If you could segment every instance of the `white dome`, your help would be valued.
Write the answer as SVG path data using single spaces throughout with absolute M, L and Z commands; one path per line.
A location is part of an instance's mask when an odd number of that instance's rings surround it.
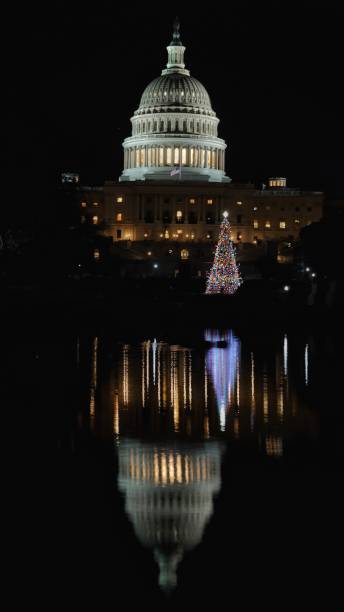
M 146 88 L 141 98 L 139 109 L 134 114 L 139 114 L 157 112 L 165 112 L 177 109 L 181 111 L 192 113 L 200 113 L 208 115 L 215 116 L 215 114 L 211 107 L 211 102 L 208 94 L 205 88 L 196 78 L 176 72 L 165 75 L 162 75 L 153 80 Z
M 160 76 L 151 81 L 142 94 L 139 107 L 131 118 L 132 126 L 132 135 L 124 140 L 124 170 L 119 181 L 154 180 L 175 180 L 171 167 L 178 166 L 184 171 L 180 173 L 182 180 L 230 182 L 225 173 L 225 154 L 226 144 L 218 135 L 218 119 L 212 107 L 207 90 L 197 79 L 191 76 L 184 63 L 184 53 L 185 49 L 180 40 L 179 23 L 175 23 L 172 43 L 167 47 L 168 63 Z

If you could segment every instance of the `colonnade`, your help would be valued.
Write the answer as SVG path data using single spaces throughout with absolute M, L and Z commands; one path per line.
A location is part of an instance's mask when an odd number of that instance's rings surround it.
M 178 166 L 206 168 L 223 171 L 225 170 L 225 150 L 212 147 L 194 146 L 190 147 L 162 146 L 156 146 L 147 145 L 136 147 L 128 147 L 124 149 L 124 169 L 144 167 L 153 167 Z

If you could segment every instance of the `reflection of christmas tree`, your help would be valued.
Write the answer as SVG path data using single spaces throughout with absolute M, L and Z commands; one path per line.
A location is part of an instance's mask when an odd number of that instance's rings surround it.
M 206 294 L 213 294 L 220 293 L 229 294 L 234 294 L 238 288 L 242 283 L 238 267 L 236 263 L 235 250 L 231 238 L 231 230 L 227 212 L 223 213 L 224 218 L 220 230 L 219 238 L 215 253 L 214 262 L 207 281 Z

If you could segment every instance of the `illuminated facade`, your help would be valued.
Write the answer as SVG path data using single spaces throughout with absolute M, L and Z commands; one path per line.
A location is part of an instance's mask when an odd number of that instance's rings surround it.
M 97 224 L 114 241 L 154 241 L 177 240 L 181 242 L 213 242 L 217 239 L 224 209 L 229 212 L 234 242 L 251 243 L 269 240 L 296 240 L 302 227 L 322 217 L 323 193 L 308 192 L 287 188 L 285 177 L 270 178 L 267 185 L 257 190 L 253 184 L 234 184 L 226 174 L 226 142 L 217 135 L 219 122 L 205 87 L 185 69 L 184 58 L 185 48 L 180 39 L 179 24 L 175 23 L 172 43 L 167 47 L 168 63 L 162 74 L 151 82 L 144 91 L 138 108 L 131 119 L 132 134 L 123 141 L 124 167 L 119 181 L 106 181 L 103 187 L 78 188 L 81 221 Z

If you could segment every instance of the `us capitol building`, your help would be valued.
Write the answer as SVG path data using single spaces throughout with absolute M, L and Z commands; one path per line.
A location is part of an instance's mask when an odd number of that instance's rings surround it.
M 107 181 L 100 187 L 82 186 L 77 188 L 81 222 L 94 224 L 115 242 L 140 243 L 173 241 L 187 246 L 194 242 L 213 243 L 217 238 L 223 211 L 229 211 L 234 242 L 255 245 L 260 241 L 273 240 L 279 241 L 296 239 L 302 227 L 321 218 L 323 198 L 322 192 L 309 192 L 288 188 L 284 177 L 271 178 L 258 190 L 252 183 L 234 184 L 226 173 L 226 158 L 227 144 L 218 134 L 219 122 L 206 89 L 185 67 L 184 58 L 185 48 L 181 40 L 179 23 L 175 21 L 172 42 L 167 46 L 168 58 L 166 68 L 144 90 L 138 108 L 131 117 L 132 134 L 123 141 L 124 165 L 119 181 Z M 189 251 L 183 248 L 185 259 Z

